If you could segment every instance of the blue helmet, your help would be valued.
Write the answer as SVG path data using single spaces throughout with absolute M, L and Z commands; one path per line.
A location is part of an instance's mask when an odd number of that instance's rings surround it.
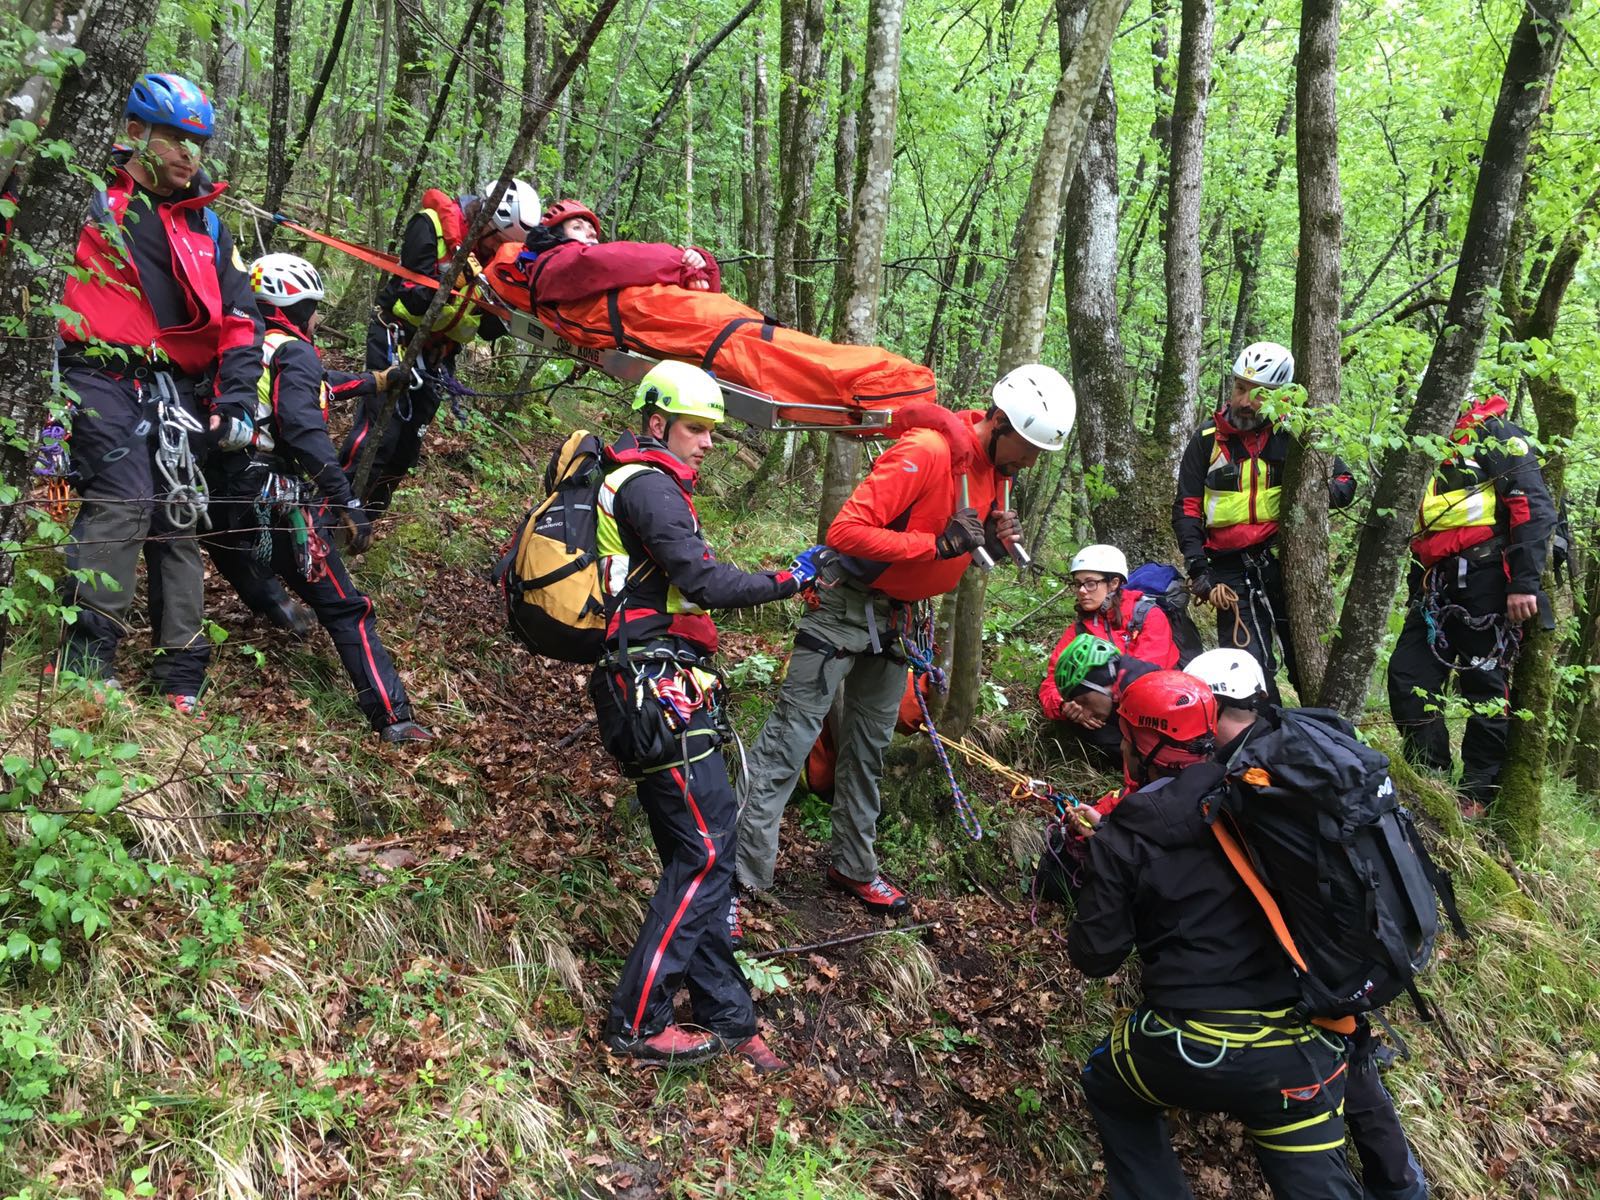
M 210 138 L 214 128 L 214 114 L 212 104 L 204 92 L 193 82 L 176 74 L 148 73 L 140 76 L 131 89 L 125 109 L 125 116 L 153 124 L 168 126 L 189 132 L 201 138 Z

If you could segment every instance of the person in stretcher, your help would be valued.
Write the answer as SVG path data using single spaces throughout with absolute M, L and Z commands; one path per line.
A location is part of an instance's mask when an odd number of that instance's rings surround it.
M 522 248 L 503 247 L 486 271 L 490 285 L 501 300 L 531 312 L 554 333 L 582 347 L 624 349 L 653 357 L 691 360 L 718 377 L 773 396 L 783 418 L 815 424 L 852 424 L 852 409 L 894 408 L 911 401 L 935 399 L 933 371 L 881 348 L 834 344 L 785 327 L 721 292 L 721 273 L 715 258 L 703 248 L 628 241 L 604 243 L 599 218 L 581 202 L 568 199 L 550 205 Z M 807 405 L 825 406 L 833 412 L 810 409 Z

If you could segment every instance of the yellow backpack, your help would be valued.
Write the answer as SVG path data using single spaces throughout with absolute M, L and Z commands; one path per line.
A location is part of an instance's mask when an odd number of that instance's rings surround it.
M 503 590 L 510 629 L 532 653 L 573 663 L 597 663 L 604 649 L 605 613 L 596 542 L 597 493 L 602 479 L 603 442 L 588 430 L 578 430 L 553 454 L 545 472 L 546 499 L 532 509 L 497 566 L 495 578 Z

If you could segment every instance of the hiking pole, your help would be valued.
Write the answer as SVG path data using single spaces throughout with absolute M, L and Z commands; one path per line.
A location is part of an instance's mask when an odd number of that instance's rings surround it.
M 972 561 L 983 571 L 991 571 L 995 565 L 995 561 L 984 546 L 980 545 L 971 550 Z M 964 509 L 971 508 L 969 479 L 966 473 L 959 475 L 959 502 L 958 507 Z
M 1020 570 L 1027 570 L 1031 565 L 1031 556 L 1018 538 L 1007 544 L 1007 549 L 1013 561 Z M 1001 477 L 998 500 L 1000 510 L 1011 510 L 1011 500 L 1012 481 L 1010 477 Z
M 938 927 L 939 922 L 927 922 L 906 926 L 897 926 L 867 931 L 813 943 L 793 945 L 747 954 L 749 959 L 762 959 L 803 954 L 844 946 L 891 934 L 907 934 Z

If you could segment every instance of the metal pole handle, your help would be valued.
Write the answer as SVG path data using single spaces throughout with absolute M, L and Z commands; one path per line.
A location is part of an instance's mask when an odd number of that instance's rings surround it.
M 991 571 L 995 565 L 995 561 L 984 546 L 980 544 L 972 549 L 971 554 L 972 561 L 983 571 Z M 969 479 L 965 473 L 959 476 L 959 507 L 963 509 L 971 508 Z
M 1018 569 L 1027 570 L 1031 565 L 1031 556 L 1018 538 L 1007 545 L 1008 552 Z M 1000 480 L 999 507 L 1003 510 L 1010 510 L 1012 482 L 1008 476 Z

